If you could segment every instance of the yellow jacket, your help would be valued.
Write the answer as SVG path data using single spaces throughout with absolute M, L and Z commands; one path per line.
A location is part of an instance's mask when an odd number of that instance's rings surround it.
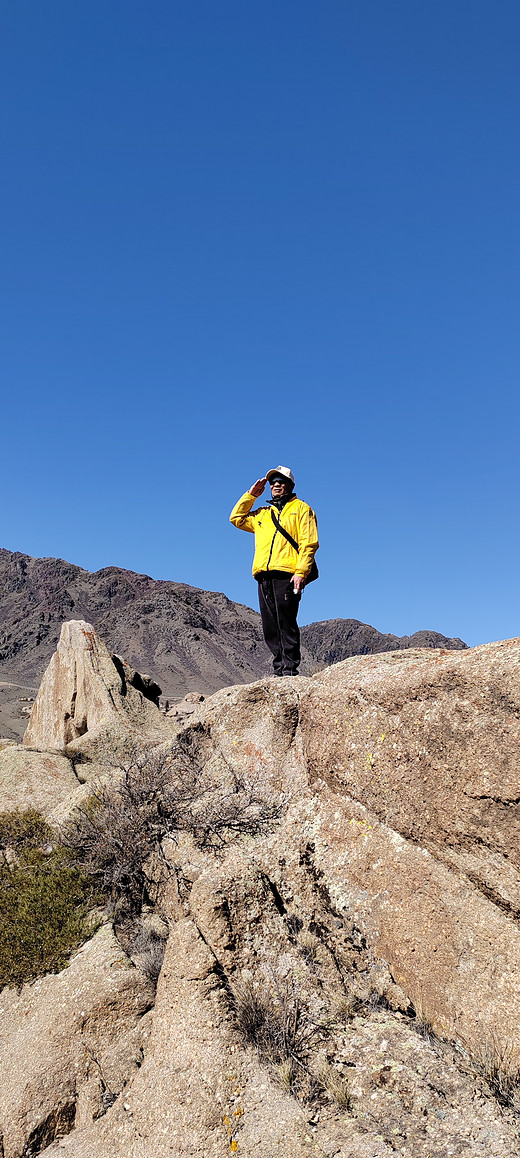
M 316 514 L 306 503 L 296 497 L 288 500 L 280 512 L 275 506 L 274 511 L 279 521 L 299 545 L 298 553 L 273 524 L 269 507 L 264 507 L 251 511 L 256 499 L 250 492 L 246 492 L 239 500 L 231 512 L 230 521 L 238 528 L 255 534 L 255 552 L 253 564 L 253 575 L 268 571 L 282 571 L 306 577 L 310 570 L 316 551 L 319 547 Z

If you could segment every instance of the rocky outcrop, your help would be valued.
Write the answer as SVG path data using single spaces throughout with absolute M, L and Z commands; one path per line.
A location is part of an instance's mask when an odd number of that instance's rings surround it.
M 467 650 L 413 649 L 350 659 L 309 679 L 267 680 L 223 690 L 207 700 L 192 699 L 186 721 L 178 719 L 176 737 L 154 747 L 154 757 L 191 760 L 200 773 L 201 809 L 211 792 L 220 791 L 223 808 L 249 784 L 258 799 L 277 802 L 280 818 L 241 836 L 232 831 L 215 853 L 205 841 L 179 831 L 164 852 L 172 871 L 160 903 L 171 928 L 150 1032 L 139 1067 L 112 1103 L 84 1113 L 78 1094 L 74 1128 L 57 1129 L 44 1154 L 81 1158 L 217 1158 L 233 1150 L 247 1158 L 308 1158 L 314 1153 L 341 1158 L 421 1158 L 452 1153 L 471 1158 L 520 1154 L 518 1127 L 511 1110 L 520 1071 L 517 1026 L 520 1013 L 519 850 L 520 640 Z M 281 1058 L 274 1029 L 270 1047 L 240 1031 L 240 1011 L 253 992 L 273 1002 L 293 1044 Z M 481 1073 L 491 1081 L 509 1107 L 496 1105 Z M 109 716 L 118 746 L 121 705 Z M 19 1140 L 8 1158 L 23 1158 Z M 91 726 L 67 748 L 84 742 Z
M 158 989 L 150 1038 L 141 1067 L 118 1100 L 97 1121 L 82 1124 L 44 1151 L 46 1157 L 93 1158 L 221 1158 L 232 1150 L 251 1158 L 309 1158 L 316 1154 L 341 1158 L 388 1158 L 397 1151 L 409 1158 L 458 1153 L 468 1158 L 519 1153 L 520 1140 L 512 1116 L 495 1105 L 466 1060 L 432 1037 L 429 1027 L 406 1016 L 407 1000 L 382 962 L 376 962 L 351 918 L 338 915 L 307 865 L 287 866 L 277 837 L 256 849 L 234 849 L 219 863 L 187 842 L 177 847 L 178 860 L 191 880 L 191 891 L 183 901 L 172 887 L 165 898 L 172 929 Z M 288 1027 L 295 1018 L 294 992 L 310 1012 L 300 1020 L 300 1033 L 314 1038 L 314 1070 L 323 1084 L 308 1102 L 298 1094 L 308 1074 L 297 1069 L 291 1084 L 285 1068 L 261 1059 L 237 1031 L 229 992 L 248 985 L 255 978 L 263 992 L 277 990 L 285 996 Z M 351 977 L 346 989 L 341 977 Z
M 79 787 L 95 778 L 109 774 L 111 767 L 139 746 L 163 742 L 171 737 L 175 729 L 175 721 L 166 719 L 157 706 L 159 687 L 148 677 L 143 677 L 117 656 L 112 657 L 89 623 L 82 621 L 72 621 L 63 625 L 57 650 L 52 658 L 34 702 L 22 746 L 8 742 L 0 751 L 0 812 L 20 807 L 35 808 L 54 820 L 63 820 L 69 810 L 88 793 Z
M 197 705 L 203 702 L 205 698 L 202 694 L 194 692 L 190 692 L 180 701 L 174 704 L 170 704 L 167 700 L 165 706 L 165 713 L 168 718 L 179 721 L 186 722 L 187 718 L 195 713 Z
M 511 916 L 519 914 L 520 860 L 518 837 L 520 782 L 517 748 L 520 731 L 520 642 L 515 640 L 463 652 L 413 651 L 349 660 L 308 681 L 285 681 L 280 689 L 268 683 L 221 693 L 209 700 L 203 715 L 214 745 L 240 774 L 269 776 L 273 787 L 300 786 L 287 815 L 284 843 L 291 862 L 306 855 L 322 876 L 337 911 L 355 914 L 378 957 L 385 959 L 399 983 L 441 1032 L 468 1047 L 499 1034 L 511 1045 L 515 1040 L 515 1021 L 520 1012 L 516 990 L 520 969 L 520 933 Z
M 149 1018 L 144 1017 L 153 1002 L 153 989 L 145 976 L 133 966 L 120 948 L 109 927 L 105 925 L 75 956 L 66 971 L 23 987 L 20 993 L 6 988 L 1 993 L 0 1054 L 3 1060 L 0 1088 L 0 1151 L 7 1158 L 40 1153 L 58 1136 L 99 1116 L 122 1090 L 140 1064 L 149 1029 Z
M 71 621 L 63 624 L 57 649 L 45 673 L 33 707 L 23 742 L 26 747 L 65 750 L 71 753 L 106 756 L 107 744 L 113 754 L 117 747 L 146 740 L 151 743 L 166 739 L 172 733 L 155 703 L 147 694 L 147 687 L 143 680 L 118 657 L 111 655 L 90 624 L 83 621 Z
M 287 1096 L 260 1066 L 257 1059 L 234 1040 L 228 1003 L 215 957 L 193 919 L 180 916 L 171 935 L 153 1020 L 153 1046 L 144 1064 L 145 1070 L 139 1080 L 133 1082 L 124 1099 L 96 1126 L 78 1131 L 47 1151 L 100 1158 L 114 1151 L 133 1155 L 151 1153 L 157 1158 L 169 1155 L 217 1157 L 230 1152 L 230 1143 L 239 1137 L 240 1152 L 253 1153 L 259 1158 L 270 1158 L 275 1153 L 284 1158 L 303 1158 L 313 1152 L 304 1139 L 305 1123 L 298 1104 Z M 245 1126 L 254 1149 L 249 1152 L 244 1131 Z

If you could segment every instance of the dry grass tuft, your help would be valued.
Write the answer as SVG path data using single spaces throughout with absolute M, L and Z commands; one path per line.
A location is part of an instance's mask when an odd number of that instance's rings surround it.
M 306 1052 L 312 1031 L 303 1005 L 293 984 L 275 977 L 270 985 L 265 983 L 260 987 L 249 981 L 234 986 L 233 1001 L 236 1023 L 240 1033 L 247 1042 L 254 1045 L 262 1057 L 277 1066 L 288 1060 L 301 1061 Z
M 344 993 L 340 993 L 330 1002 L 330 1012 L 331 1018 L 335 1021 L 344 1022 L 348 1022 L 353 1018 L 360 1008 L 361 1004 L 359 998 L 352 994 Z
M 263 977 L 260 986 L 248 981 L 234 987 L 233 1006 L 237 1027 L 244 1040 L 255 1047 L 261 1060 L 269 1065 L 282 1087 L 303 1102 L 314 1101 L 320 1092 L 320 1086 L 312 1070 L 311 1061 L 313 1048 L 319 1034 L 319 1028 L 312 1022 L 307 1009 L 293 983 L 274 974 L 268 983 Z
M 411 1019 L 410 1024 L 418 1035 L 422 1037 L 430 1045 L 435 1039 L 436 1035 L 431 1021 L 425 1009 L 422 999 L 420 998 L 415 1001 L 413 1008 L 416 1017 Z
M 146 975 L 150 980 L 156 984 L 161 971 L 167 942 L 167 933 L 163 934 L 146 924 L 137 921 L 135 932 L 127 951 L 134 962 Z
M 298 937 L 298 947 L 301 955 L 307 964 L 312 965 L 318 960 L 320 944 L 319 940 L 314 934 L 309 931 L 303 930 Z
M 500 1104 L 518 1109 L 520 1086 L 520 1051 L 517 1043 L 502 1041 L 495 1034 L 483 1044 L 479 1052 L 474 1059 L 477 1072 L 485 1079 L 494 1095 Z
M 297 1081 L 297 1076 L 294 1063 L 292 1059 L 288 1058 L 279 1063 L 276 1068 L 276 1073 L 280 1084 L 286 1092 L 292 1092 L 293 1089 Z
M 349 1110 L 351 1105 L 351 1097 L 349 1084 L 327 1060 L 323 1059 L 315 1072 L 316 1079 L 324 1090 L 336 1104 L 341 1111 L 345 1112 Z

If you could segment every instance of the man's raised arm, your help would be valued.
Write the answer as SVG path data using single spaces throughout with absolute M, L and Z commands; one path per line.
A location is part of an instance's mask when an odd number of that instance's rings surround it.
M 258 479 L 244 495 L 242 495 L 230 514 L 230 520 L 234 526 L 245 531 L 254 533 L 254 518 L 250 513 L 251 509 L 254 504 L 256 498 L 260 496 L 264 491 L 267 479 Z

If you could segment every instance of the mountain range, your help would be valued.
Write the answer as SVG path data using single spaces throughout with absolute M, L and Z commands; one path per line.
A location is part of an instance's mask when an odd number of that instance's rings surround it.
M 212 692 L 224 686 L 253 681 L 270 672 L 270 656 L 263 640 L 259 614 L 247 606 L 231 601 L 225 594 L 207 591 L 181 583 L 153 578 L 111 565 L 93 573 L 60 559 L 32 557 L 0 548 L 0 680 L 1 700 L 18 698 L 36 688 L 57 644 L 62 622 L 79 618 L 91 622 L 112 651 L 142 672 L 150 673 L 160 684 L 166 696 L 177 700 L 189 691 Z M 351 619 L 336 619 L 312 624 L 302 628 L 302 672 L 306 674 L 352 656 L 413 647 L 443 647 L 457 650 L 467 647 L 460 639 L 451 639 L 431 630 L 400 638 Z M 9 736 L 13 724 L 2 733 Z

